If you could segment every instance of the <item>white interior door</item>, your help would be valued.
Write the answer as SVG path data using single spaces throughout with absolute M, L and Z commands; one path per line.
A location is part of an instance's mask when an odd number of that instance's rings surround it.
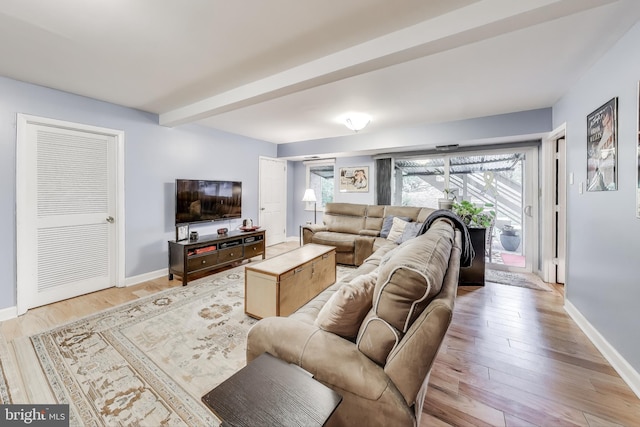
M 38 120 L 24 116 L 19 118 L 17 161 L 17 255 L 18 314 L 24 313 L 27 309 L 110 287 L 118 284 L 118 246 L 119 229 L 116 224 L 119 218 L 118 199 L 118 146 L 121 135 L 106 133 L 101 129 L 42 119 Z
M 260 157 L 259 173 L 260 177 L 259 206 L 260 211 L 259 216 L 259 223 L 266 231 L 267 245 L 272 245 L 284 242 L 286 239 L 286 161 L 272 158 Z

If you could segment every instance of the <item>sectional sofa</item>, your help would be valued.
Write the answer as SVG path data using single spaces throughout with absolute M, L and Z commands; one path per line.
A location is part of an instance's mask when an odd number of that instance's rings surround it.
M 267 317 L 258 322 L 249 330 L 247 344 L 247 363 L 265 352 L 307 370 L 319 381 L 333 389 L 344 398 L 328 422 L 328 426 L 418 426 L 432 366 L 452 318 L 459 274 L 462 234 L 451 219 L 437 218 L 425 233 L 399 244 L 388 242 L 368 257 L 350 275 L 328 288 L 288 317 Z M 339 206 L 339 212 L 362 212 L 361 216 L 352 215 L 343 222 L 355 226 L 364 220 L 364 229 L 374 231 L 379 227 L 384 211 L 376 207 L 372 209 L 377 213 L 375 225 L 367 221 L 367 206 L 357 211 L 351 206 Z M 418 220 L 422 215 L 419 209 L 412 213 Z M 337 217 L 335 209 L 329 209 L 330 217 Z M 348 261 L 354 255 L 342 251 Z
M 427 208 L 400 206 L 372 205 L 345 203 L 327 203 L 321 224 L 312 224 L 303 226 L 302 232 L 303 244 L 312 243 L 322 244 L 336 247 L 336 263 L 358 266 L 375 251 L 389 242 L 389 234 L 393 227 L 393 218 L 403 219 L 413 223 L 406 234 L 405 239 L 415 235 L 418 229 L 418 223 L 424 222 L 435 209 Z M 399 241 L 395 237 L 392 242 Z M 402 235 L 398 238 L 402 241 Z

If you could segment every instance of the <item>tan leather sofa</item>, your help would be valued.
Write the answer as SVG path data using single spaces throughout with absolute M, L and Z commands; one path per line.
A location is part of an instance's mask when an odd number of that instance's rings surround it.
M 304 225 L 302 231 L 303 244 L 312 243 L 322 244 L 336 247 L 336 263 L 359 266 L 368 257 L 387 242 L 386 238 L 380 236 L 385 218 L 395 216 L 408 218 L 415 222 L 423 222 L 436 209 L 404 206 L 372 205 L 345 203 L 327 203 L 323 217 L 323 224 Z
M 419 426 L 431 368 L 451 321 L 458 282 L 460 259 L 461 234 L 448 219 L 437 219 L 426 233 L 397 246 L 385 245 L 345 278 L 331 286 L 288 317 L 271 317 L 260 320 L 249 330 L 247 344 L 247 363 L 265 352 L 301 367 L 311 373 L 315 379 L 333 389 L 344 398 L 328 422 L 328 426 Z M 357 336 L 349 338 L 330 331 L 327 325 L 318 322 L 323 316 L 323 309 L 331 308 L 345 288 L 373 276 L 375 283 L 365 318 L 355 325 Z M 345 323 L 355 321 L 344 315 Z

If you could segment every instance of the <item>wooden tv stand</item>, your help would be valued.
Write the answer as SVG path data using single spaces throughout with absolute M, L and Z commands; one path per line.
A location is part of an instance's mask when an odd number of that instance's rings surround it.
M 187 285 L 188 275 L 196 272 L 200 273 L 213 270 L 260 255 L 265 259 L 265 230 L 257 230 L 248 232 L 236 231 L 231 231 L 223 235 L 208 235 L 202 236 L 196 240 L 169 241 L 169 260 L 168 265 L 169 273 L 168 280 L 173 280 L 174 273 L 181 276 L 183 286 Z

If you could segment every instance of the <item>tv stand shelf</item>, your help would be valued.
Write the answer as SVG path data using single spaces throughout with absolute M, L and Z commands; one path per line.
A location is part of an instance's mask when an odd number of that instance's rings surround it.
M 252 232 L 231 231 L 223 235 L 205 235 L 196 240 L 169 241 L 169 280 L 173 280 L 174 273 L 182 278 L 183 287 L 187 284 L 189 274 L 210 271 L 261 255 L 265 260 L 265 230 L 257 230 Z

